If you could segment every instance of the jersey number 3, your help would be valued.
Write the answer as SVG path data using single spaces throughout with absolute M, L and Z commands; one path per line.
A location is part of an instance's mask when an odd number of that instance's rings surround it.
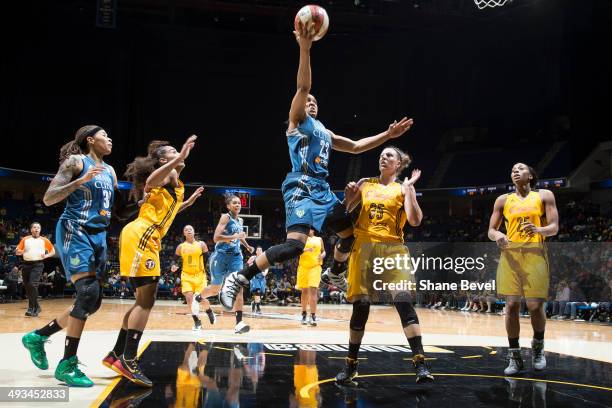
M 110 206 L 111 192 L 108 190 L 103 190 L 103 205 L 104 209 L 108 209 Z

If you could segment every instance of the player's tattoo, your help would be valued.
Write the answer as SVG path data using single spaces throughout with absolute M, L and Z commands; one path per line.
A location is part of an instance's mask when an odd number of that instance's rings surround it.
M 80 168 L 81 161 L 79 157 L 72 155 L 65 160 L 60 166 L 58 172 L 51 182 L 44 196 L 43 200 L 46 205 L 53 205 L 63 200 L 67 197 L 79 187 L 79 184 L 77 180 L 71 182 L 72 178 L 80 171 L 79 166 Z

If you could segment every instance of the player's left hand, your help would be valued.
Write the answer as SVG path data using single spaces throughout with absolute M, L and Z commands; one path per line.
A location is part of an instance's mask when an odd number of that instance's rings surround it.
M 203 194 L 204 188 L 203 186 L 199 186 L 190 197 L 189 200 L 190 202 L 194 202 Z
M 252 254 L 254 252 L 255 248 L 251 246 L 247 246 L 246 248 L 248 252 Z
M 388 132 L 388 137 L 391 139 L 400 137 L 403 134 L 408 130 L 409 130 L 413 123 L 413 119 L 408 119 L 407 117 L 403 117 L 399 122 L 395 121 L 389 125 Z
M 408 189 L 412 186 L 417 182 L 421 175 L 421 170 L 417 169 L 414 169 L 411 174 L 411 178 L 405 177 L 405 178 L 402 184 L 402 194 L 406 195 L 408 193 Z

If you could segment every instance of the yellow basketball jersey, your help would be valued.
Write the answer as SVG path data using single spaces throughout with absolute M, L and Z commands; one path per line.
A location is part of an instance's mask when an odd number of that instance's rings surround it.
M 539 192 L 531 191 L 523 200 L 515 193 L 508 194 L 506 200 L 503 211 L 508 240 L 512 242 L 540 242 L 544 241 L 544 237 L 540 234 L 531 234 L 523 229 L 524 223 L 529 222 L 539 227 L 543 225 L 543 221 L 545 213 L 543 204 Z
M 304 249 L 312 248 L 312 251 L 304 251 L 300 257 L 299 262 L 300 267 L 312 268 L 321 264 L 319 257 L 322 252 L 322 238 L 314 236 L 308 238 Z
M 407 220 L 403 204 L 404 202 L 404 197 L 401 191 L 401 184 L 397 182 L 393 182 L 386 186 L 381 184 L 377 178 L 371 178 L 362 184 L 361 195 L 361 209 L 354 230 L 354 234 L 356 238 L 364 238 L 378 240 L 386 242 L 403 242 L 403 229 Z
M 180 252 L 182 260 L 182 273 L 187 274 L 194 275 L 202 273 L 204 270 L 203 254 L 201 245 L 200 245 L 199 241 L 194 241 L 192 244 L 186 241 L 181 244 L 180 248 Z
M 167 232 L 183 202 L 184 194 L 184 184 L 179 180 L 179 184 L 176 188 L 168 187 L 157 187 L 152 189 L 149 196 L 140 208 L 138 216 L 138 221 L 145 223 L 149 226 L 148 234 L 152 234 L 155 230 L 159 234 L 159 238 L 163 238 Z M 148 239 L 147 236 L 142 238 Z

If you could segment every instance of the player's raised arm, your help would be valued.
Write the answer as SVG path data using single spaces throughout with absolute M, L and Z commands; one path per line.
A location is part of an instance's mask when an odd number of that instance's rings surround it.
M 183 211 L 187 208 L 194 204 L 197 199 L 201 196 L 204 190 L 204 186 L 199 186 L 189 198 L 182 203 L 180 208 L 179 209 L 179 213 Z
M 168 181 L 167 179 L 179 164 L 183 163 L 188 156 L 192 148 L 194 147 L 197 136 L 193 135 L 187 139 L 178 155 L 152 172 L 148 177 L 146 181 L 145 192 L 149 191 L 153 188 L 165 185 Z
M 409 119 L 404 116 L 399 122 L 395 121 L 389 125 L 387 130 L 376 135 L 357 140 L 353 140 L 350 138 L 338 135 L 330 131 L 332 138 L 332 147 L 334 150 L 356 154 L 364 152 L 374 148 L 382 144 L 388 140 L 400 137 L 402 135 L 409 130 L 413 123 L 413 119 Z
M 305 27 L 301 32 L 294 31 L 295 36 L 299 46 L 300 52 L 299 64 L 297 76 L 297 88 L 291 104 L 289 115 L 289 123 L 288 130 L 290 131 L 298 127 L 299 124 L 305 120 L 307 115 L 305 107 L 308 95 L 310 91 L 312 82 L 310 60 L 310 50 L 313 39 L 313 35 L 309 33 Z
M 410 180 L 406 177 L 402 185 L 402 193 L 404 196 L 404 207 L 408 222 L 411 226 L 415 227 L 420 225 L 423 217 L 423 214 L 417 200 L 416 192 L 414 185 L 421 175 L 421 172 L 418 168 L 412 171 Z

